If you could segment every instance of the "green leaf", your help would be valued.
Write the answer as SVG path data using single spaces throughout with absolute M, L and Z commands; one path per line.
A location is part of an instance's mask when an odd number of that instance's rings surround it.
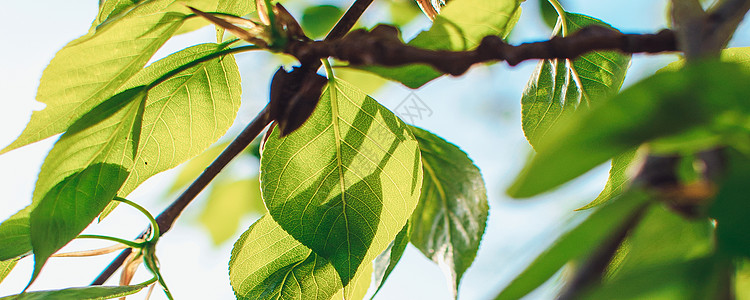
M 145 93 L 142 86 L 124 91 L 95 108 L 71 126 L 55 145 L 45 160 L 35 188 L 32 204 L 37 206 L 30 212 L 30 224 L 31 242 L 35 259 L 35 268 L 32 280 L 36 277 L 49 256 L 58 250 L 74 238 L 97 216 L 114 197 L 126 179 L 139 143 L 143 112 L 145 101 Z
M 0 225 L 0 261 L 3 261 L 23 256 L 31 253 L 32 249 L 30 239 L 29 221 L 30 213 L 33 208 L 34 207 L 30 205 L 16 213 L 6 220 Z
M 496 35 L 504 37 L 508 35 L 518 19 L 521 11 L 518 0 L 499 0 L 495 1 L 477 0 L 453 0 L 443 8 L 430 29 L 422 32 L 408 43 L 408 45 L 425 49 L 438 50 L 450 50 L 457 51 L 472 50 L 480 43 L 482 38 L 488 35 Z M 397 81 L 411 88 L 417 88 L 443 74 L 429 66 L 418 64 L 399 67 L 364 67 L 360 68 L 379 75 L 385 78 Z
M 241 92 L 239 71 L 233 56 L 227 56 L 207 61 L 179 73 L 148 90 L 148 100 L 144 112 L 141 139 L 135 159 L 134 167 L 118 195 L 124 198 L 144 181 L 157 173 L 174 167 L 203 152 L 224 135 L 235 119 L 240 104 Z M 221 51 L 225 45 L 211 44 L 202 44 L 182 50 L 152 64 L 137 74 L 123 86 L 148 85 L 169 72 L 196 59 Z M 102 214 L 102 219 L 116 206 L 118 202 L 113 202 Z
M 583 295 L 578 299 L 610 299 L 614 300 L 637 299 L 662 300 L 683 299 L 721 299 L 724 294 L 724 289 L 729 285 L 731 280 L 726 274 L 729 274 L 728 263 L 711 258 L 703 258 L 673 263 L 664 263 L 656 265 L 644 266 L 621 276 L 617 279 L 606 283 Z
M 390 19 L 393 24 L 399 27 L 406 25 L 412 21 L 418 16 L 422 14 L 419 7 L 416 3 L 416 1 L 410 0 L 395 0 L 393 1 L 388 1 L 388 8 L 390 15 Z
M 175 177 L 174 181 L 168 191 L 170 193 L 174 193 L 184 188 L 198 177 L 220 154 L 229 144 L 228 142 L 223 142 L 212 146 L 197 156 L 191 159 L 182 165 L 179 172 Z
M 411 235 L 411 228 L 412 230 L 411 222 L 408 222 L 391 243 L 373 262 L 373 280 L 374 278 L 373 286 L 377 287 L 371 298 L 372 300 L 385 283 L 387 279 L 400 260 L 409 242 Z
M 614 51 L 593 51 L 573 60 L 562 60 L 556 59 L 540 61 L 525 90 L 522 99 L 522 126 L 525 134 L 531 145 L 535 147 L 558 121 L 576 110 L 595 106 L 617 93 L 622 85 L 630 62 L 630 55 L 624 55 Z M 614 29 L 600 20 L 583 15 L 571 13 L 566 13 L 567 32 L 571 34 L 587 26 L 596 25 Z
M 628 169 L 633 162 L 637 159 L 637 150 L 631 150 L 618 155 L 612 159 L 611 166 L 609 173 L 609 177 L 602 192 L 590 203 L 575 210 L 586 210 L 600 205 L 616 197 L 624 192 L 629 183 L 629 179 Z
M 138 284 L 140 285 L 118 286 L 94 286 L 71 288 L 56 290 L 38 291 L 25 293 L 17 295 L 13 295 L 0 298 L 0 300 L 22 300 L 63 299 L 90 300 L 112 299 L 134 294 L 138 292 L 148 285 L 144 284 Z
M 344 13 L 339 7 L 332 5 L 319 5 L 317 6 L 308 6 L 304 11 L 301 20 L 301 24 L 307 35 L 314 39 L 321 37 L 328 33 L 338 20 Z
M 422 182 L 422 170 L 418 145 L 407 126 L 390 111 L 365 94 L 340 80 L 332 79 L 324 90 L 317 108 L 307 122 L 296 131 L 282 139 L 277 128 L 268 135 L 261 160 L 261 188 L 263 197 L 271 216 L 289 233 L 320 256 L 331 261 L 345 285 L 353 278 L 358 269 L 370 262 L 387 247 L 404 225 L 417 204 Z
M 604 102 L 586 111 L 578 111 L 571 117 L 555 126 L 536 147 L 537 154 L 522 171 L 508 191 L 512 197 L 529 197 L 551 189 L 572 179 L 615 156 L 629 150 L 633 150 L 641 144 L 657 138 L 669 136 L 711 124 L 725 113 L 747 112 L 750 108 L 745 100 L 750 91 L 750 87 L 746 83 L 750 78 L 747 72 L 736 65 L 710 61 L 693 64 L 678 72 L 662 72 L 646 79 L 625 90 L 609 101 Z
M 710 220 L 704 218 L 696 220 L 688 220 L 679 215 L 667 210 L 663 205 L 653 205 L 624 242 L 628 245 L 628 251 L 614 273 L 613 281 L 617 279 L 619 274 L 623 274 L 636 269 L 653 265 L 682 262 L 711 255 L 714 251 L 714 238 L 713 234 L 714 228 Z
M 4 260 L 0 261 L 0 284 L 3 281 L 16 265 L 18 260 L 17 258 L 13 258 L 15 259 Z
M 160 172 L 174 167 L 203 152 L 224 135 L 234 121 L 240 105 L 241 93 L 239 70 L 232 54 L 223 57 L 207 61 L 174 76 L 149 90 L 148 99 L 143 118 L 142 141 L 138 149 L 134 168 L 119 194 L 127 195 L 146 179 Z M 165 73 L 195 59 L 217 52 L 225 48 L 221 45 L 213 44 L 201 44 L 181 51 L 154 63 L 134 77 L 126 86 L 133 86 L 151 82 Z
M 82 116 L 101 103 L 113 96 L 127 80 L 141 69 L 168 38 L 177 30 L 184 20 L 185 15 L 180 13 L 166 12 L 143 14 L 150 6 L 138 7 L 115 22 L 108 23 L 105 30 L 101 28 L 70 43 L 57 53 L 43 73 L 36 99 L 46 105 L 44 110 L 34 112 L 29 123 L 19 138 L 0 152 L 4 153 L 17 148 L 63 132 Z
M 415 210 L 411 219 L 412 225 L 411 242 L 426 256 L 438 264 L 446 275 L 455 298 L 462 275 L 474 261 L 485 227 L 489 209 L 484 181 L 479 170 L 460 148 L 427 131 L 412 126 L 412 131 L 419 142 L 424 172 L 424 179 L 419 204 Z
M 611 233 L 619 228 L 645 204 L 650 197 L 638 191 L 631 191 L 601 207 L 575 228 L 561 237 L 538 257 L 499 294 L 495 299 L 519 299 L 541 285 L 559 270 L 568 261 L 582 257 L 589 253 L 609 237 Z
M 717 239 L 720 250 L 735 255 L 740 255 L 746 257 L 750 257 L 750 233 L 747 229 L 750 225 L 750 221 L 747 215 L 750 210 L 750 201 L 747 201 L 747 183 L 750 178 L 750 158 L 732 149 L 727 150 L 728 161 L 727 165 L 729 169 L 726 177 L 722 183 L 718 193 L 713 203 L 709 209 L 709 215 L 717 221 L 716 228 Z
M 255 178 L 225 182 L 225 181 L 215 182 L 208 196 L 207 202 L 199 218 L 200 222 L 208 231 L 215 245 L 221 244 L 233 236 L 239 227 L 241 219 L 249 213 L 265 214 L 266 211 L 260 193 L 260 185 L 259 180 L 256 176 Z
M 250 299 L 254 300 L 269 299 L 328 299 L 343 287 L 335 269 L 326 259 L 317 255 L 283 230 L 270 216 L 266 215 L 259 220 L 246 231 L 234 245 L 229 264 L 230 281 L 237 299 Z
M 555 28 L 558 20 L 558 14 L 553 5 L 550 4 L 549 0 L 537 0 L 540 8 L 540 16 L 544 23 L 546 25 L 550 28 Z M 558 1 L 561 2 L 563 1 Z

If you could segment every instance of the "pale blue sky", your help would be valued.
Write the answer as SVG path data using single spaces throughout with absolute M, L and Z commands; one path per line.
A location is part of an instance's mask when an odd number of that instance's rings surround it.
M 536 63 L 527 62 L 512 68 L 504 64 L 475 68 L 463 77 L 439 79 L 414 92 L 433 109 L 433 115 L 417 121 L 416 125 L 430 130 L 463 148 L 481 169 L 487 183 L 491 211 L 485 238 L 474 266 L 465 275 L 460 293 L 461 299 L 487 299 L 516 274 L 564 229 L 585 215 L 571 211 L 594 198 L 606 178 L 606 167 L 602 167 L 556 192 L 543 195 L 532 200 L 517 201 L 505 198 L 503 191 L 523 163 L 530 150 L 520 129 L 520 103 L 521 93 Z M 34 102 L 35 91 L 42 71 L 57 50 L 86 31 L 96 12 L 96 1 L 4 1 L 0 14 L 0 36 L 5 44 L 0 49 L 0 119 L 0 147 L 8 144 L 18 136 L 33 110 L 44 106 Z M 226 270 L 232 243 L 215 248 L 206 234 L 194 221 L 196 215 L 189 210 L 162 241 L 158 250 L 167 282 L 177 299 L 228 299 L 233 297 Z M 43 158 L 54 142 L 53 138 L 0 156 L 0 219 L 4 219 L 30 202 L 33 186 Z M 567 10 L 587 14 L 604 20 L 625 32 L 654 32 L 665 26 L 665 1 L 638 0 L 630 1 L 571 0 L 565 2 Z M 411 246 L 377 299 L 450 299 L 450 293 L 439 269 Z M 243 108 L 237 123 L 245 124 L 266 101 L 269 79 L 276 66 L 267 63 L 268 55 L 247 53 L 237 57 L 243 77 Z M 100 258 L 78 259 L 52 259 L 32 289 L 49 289 L 88 284 L 113 256 Z M 92 227 L 93 232 L 128 238 L 135 235 L 147 224 L 139 214 L 127 208 L 122 208 L 101 224 Z M 539 22 L 535 0 L 523 3 L 524 13 L 512 37 L 514 43 L 547 39 L 550 31 Z M 168 185 L 173 172 L 167 172 L 148 181 L 131 196 L 156 214 L 167 204 L 156 199 L 164 195 L 163 186 Z M 674 59 L 674 55 L 660 56 L 636 55 L 626 85 L 632 83 Z M 27 259 L 18 265 L 9 278 L 0 287 L 0 296 L 20 292 L 29 277 L 33 263 Z M 164 56 L 192 43 L 214 41 L 214 31 L 208 28 L 176 39 L 157 55 Z M 397 84 L 392 84 L 373 96 L 393 110 L 411 91 Z M 69 249 L 83 249 L 107 243 L 77 241 Z M 367 23 L 374 23 L 380 15 L 377 9 L 365 15 Z M 528 297 L 532 299 L 547 299 L 552 288 Z M 735 46 L 749 46 L 746 38 L 731 42 Z M 155 292 L 151 299 L 164 299 L 162 292 Z M 149 277 L 144 269 L 136 280 Z M 743 24 L 742 37 L 747 37 L 747 24 Z M 253 219 L 247 219 L 244 226 L 249 226 Z

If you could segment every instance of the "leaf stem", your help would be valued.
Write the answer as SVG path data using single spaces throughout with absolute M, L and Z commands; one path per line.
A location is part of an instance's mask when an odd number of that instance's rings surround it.
M 562 28 L 562 35 L 563 37 L 567 36 L 568 32 L 567 31 L 567 22 L 565 16 L 565 12 L 562 6 L 558 1 L 559 0 L 548 0 L 548 1 L 554 8 L 558 15 L 558 20 Z
M 325 68 L 327 76 L 330 82 L 334 77 L 334 73 L 331 65 L 327 58 L 325 59 L 321 59 L 322 62 Z
M 139 243 L 109 236 L 97 235 L 80 234 L 75 238 L 84 239 L 98 239 L 111 241 L 119 243 L 127 246 L 131 248 L 141 248 L 143 247 L 143 243 Z
M 121 197 L 115 197 L 113 200 L 127 204 L 135 208 L 145 215 L 149 220 L 151 224 L 151 228 L 157 229 L 151 231 L 151 236 L 148 241 L 151 243 L 156 243 L 160 237 L 160 233 L 158 229 L 158 224 L 151 213 L 143 207 L 134 202 Z

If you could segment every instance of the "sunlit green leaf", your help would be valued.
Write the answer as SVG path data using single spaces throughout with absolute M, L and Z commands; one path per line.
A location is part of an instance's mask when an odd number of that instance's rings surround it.
M 412 126 L 412 130 L 419 143 L 424 171 L 424 179 L 420 201 L 411 219 L 412 225 L 411 242 L 426 256 L 438 264 L 444 271 L 455 297 L 462 275 L 474 260 L 485 228 L 489 208 L 485 186 L 480 171 L 463 151 L 454 145 L 431 133 Z
M 185 15 L 180 13 L 166 12 L 145 14 L 140 12 L 152 6 L 139 6 L 134 11 L 99 30 L 95 30 L 89 34 L 71 42 L 57 53 L 43 73 L 37 95 L 36 100 L 46 104 L 45 109 L 33 113 L 30 121 L 19 138 L 0 152 L 0 154 L 63 132 L 82 116 L 101 103 L 114 95 L 128 79 L 139 71 L 168 38 L 177 30 L 184 20 Z
M 230 55 L 204 62 L 180 73 L 150 89 L 144 113 L 141 139 L 131 174 L 117 195 L 125 197 L 145 180 L 158 173 L 176 166 L 201 153 L 225 134 L 233 122 L 239 109 L 241 92 L 239 71 L 233 56 Z M 148 84 L 170 71 L 182 65 L 201 57 L 220 51 L 224 47 L 216 44 L 202 44 L 182 50 L 154 63 L 137 74 L 123 86 L 127 87 Z M 114 202 L 102 213 L 102 218 L 115 207 L 118 202 Z
M 98 106 L 71 126 L 55 145 L 45 160 L 36 185 L 32 202 L 36 207 L 31 211 L 30 220 L 31 243 L 35 259 L 34 279 L 38 274 L 47 258 L 74 238 L 95 218 L 114 197 L 128 176 L 128 171 L 133 167 L 133 159 L 139 143 L 145 98 L 143 87 L 137 87 L 121 93 Z
M 750 261 L 746 259 L 737 262 L 734 288 L 735 286 L 735 293 L 738 300 L 750 300 Z
M 389 276 L 400 260 L 409 242 L 411 235 L 411 222 L 408 222 L 399 233 L 394 240 L 373 262 L 373 278 L 374 280 L 373 285 L 376 289 L 372 296 L 373 298 L 383 286 Z
M 207 202 L 199 218 L 201 223 L 208 231 L 215 245 L 219 245 L 233 236 L 238 229 L 240 224 L 240 220 L 249 213 L 255 213 L 259 215 L 265 214 L 265 209 L 260 193 L 259 179 L 257 178 L 225 182 L 221 181 L 215 183 L 208 196 Z
M 705 126 L 720 118 L 723 113 L 734 113 L 750 110 L 746 97 L 750 90 L 748 73 L 737 65 L 717 62 L 698 62 L 678 72 L 662 72 L 644 80 L 623 91 L 612 99 L 585 111 L 576 111 L 576 115 L 558 123 L 536 147 L 537 154 L 525 167 L 507 193 L 515 197 L 529 197 L 548 190 L 566 182 L 621 153 L 634 149 L 643 143 L 657 138 L 678 134 L 700 126 Z
M 642 207 L 649 197 L 638 191 L 631 191 L 601 207 L 575 228 L 561 237 L 549 248 L 539 256 L 494 299 L 519 299 L 538 287 L 558 271 L 568 261 L 582 257 L 597 247 L 615 230 L 622 226 L 638 209 Z
M 618 52 L 610 51 L 593 51 L 573 60 L 560 59 L 544 60 L 540 61 L 525 90 L 522 99 L 522 122 L 524 133 L 532 146 L 536 146 L 560 119 L 578 109 L 584 109 L 594 106 L 609 98 L 618 92 L 622 84 L 630 62 L 630 55 L 624 55 Z M 569 34 L 577 31 L 586 26 L 595 25 L 611 28 L 608 24 L 596 19 L 583 15 L 571 13 L 566 13 L 567 30 Z
M 246 231 L 234 245 L 229 265 L 230 282 L 238 299 L 250 299 L 254 300 L 269 299 L 330 299 L 333 294 L 342 289 L 341 282 L 335 269 L 326 259 L 318 256 L 283 230 L 270 216 L 266 215 L 259 220 Z
M 629 182 L 629 177 L 628 170 L 631 165 L 637 158 L 637 150 L 631 150 L 616 156 L 612 159 L 611 166 L 609 173 L 609 177 L 602 192 L 590 203 L 576 210 L 584 210 L 598 206 L 617 196 L 625 190 Z
M 116 286 L 91 286 L 85 287 L 69 288 L 58 290 L 51 290 L 30 292 L 18 295 L 13 295 L 0 298 L 0 300 L 44 300 L 65 299 L 88 300 L 97 300 L 117 298 L 135 294 L 148 285 L 142 285 Z
M 408 45 L 425 49 L 440 50 L 452 50 L 456 51 L 471 50 L 479 44 L 482 38 L 488 35 L 496 35 L 504 37 L 510 32 L 520 15 L 519 0 L 499 0 L 495 1 L 477 0 L 453 0 L 443 8 L 430 29 L 421 33 L 409 42 Z M 401 67 L 390 68 L 380 67 L 365 67 L 361 68 L 386 78 L 400 82 L 411 88 L 417 88 L 443 74 L 428 66 L 422 65 L 410 65 Z
M 315 39 L 323 36 L 329 32 L 331 28 L 335 25 L 339 18 L 343 15 L 343 11 L 339 7 L 332 5 L 320 5 L 316 6 L 308 6 L 304 11 L 301 20 L 301 25 L 308 36 Z
M 336 77 L 350 83 L 369 95 L 371 95 L 381 89 L 381 88 L 389 81 L 372 73 L 352 68 L 343 67 L 341 68 L 335 68 Z
M 317 108 L 307 122 L 294 133 L 279 139 L 278 127 L 268 135 L 261 160 L 261 186 L 263 197 L 270 214 L 289 233 L 320 256 L 329 260 L 338 271 L 344 286 L 352 279 L 357 270 L 371 261 L 387 247 L 404 225 L 417 204 L 422 182 L 422 170 L 418 145 L 407 126 L 392 113 L 365 94 L 340 80 L 331 80 L 322 95 Z
M 4 260 L 0 261 L 0 284 L 3 281 L 16 265 L 18 260 L 17 258 L 13 258 L 15 259 Z
M 29 254 L 32 251 L 30 239 L 29 221 L 30 213 L 34 206 L 27 206 L 0 224 L 0 261 L 3 261 Z

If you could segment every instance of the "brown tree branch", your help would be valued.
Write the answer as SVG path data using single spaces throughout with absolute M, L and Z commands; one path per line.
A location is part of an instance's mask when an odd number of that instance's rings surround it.
M 559 58 L 564 59 L 571 59 L 592 51 L 601 50 L 616 50 L 626 53 L 653 53 L 677 51 L 675 36 L 673 31 L 664 29 L 656 34 L 624 34 L 617 31 L 598 26 L 587 27 L 567 37 L 555 37 L 547 41 L 521 44 L 517 46 L 509 45 L 497 36 L 486 36 L 475 50 L 461 51 L 428 50 L 407 45 L 399 39 L 397 28 L 380 24 L 371 31 L 355 30 L 340 40 L 303 42 L 291 43 L 287 49 L 288 53 L 298 58 L 302 63 L 316 61 L 322 58 L 330 57 L 349 62 L 353 65 L 368 65 L 398 66 L 412 64 L 427 64 L 442 72 L 453 75 L 461 75 L 473 65 L 479 63 L 497 61 L 506 61 L 512 66 L 526 60 Z

